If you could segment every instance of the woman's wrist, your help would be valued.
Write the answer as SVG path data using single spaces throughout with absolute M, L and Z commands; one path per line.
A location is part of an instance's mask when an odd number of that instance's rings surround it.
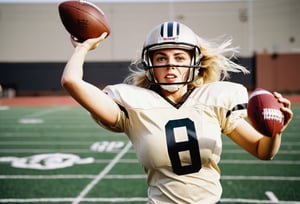
M 76 46 L 75 50 L 79 52 L 83 52 L 83 53 L 85 56 L 88 52 L 89 51 L 88 48 L 87 48 L 83 45 L 80 45 Z

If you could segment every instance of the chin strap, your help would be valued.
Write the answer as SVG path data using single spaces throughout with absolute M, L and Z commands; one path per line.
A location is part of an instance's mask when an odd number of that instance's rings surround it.
M 167 91 L 172 93 L 178 91 L 182 86 L 183 88 L 184 84 L 171 84 L 169 85 L 160 85 L 161 88 Z

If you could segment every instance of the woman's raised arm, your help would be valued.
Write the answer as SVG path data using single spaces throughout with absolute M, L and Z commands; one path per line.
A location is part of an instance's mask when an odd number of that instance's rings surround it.
M 105 39 L 106 33 L 103 33 L 100 37 L 86 40 L 85 42 L 81 43 L 77 42 L 74 38 L 70 38 L 75 48 L 73 53 L 66 65 L 64 71 L 62 75 L 61 82 L 62 85 L 74 99 L 86 109 L 95 117 L 100 120 L 107 125 L 114 125 L 118 117 L 120 110 L 117 104 L 101 90 L 97 87 L 83 80 L 83 67 L 84 61 L 88 51 L 92 50 L 98 47 L 99 43 Z

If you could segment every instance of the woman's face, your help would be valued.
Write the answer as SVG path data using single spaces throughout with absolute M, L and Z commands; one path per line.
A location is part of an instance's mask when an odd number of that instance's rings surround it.
M 164 49 L 158 50 L 153 53 L 153 57 L 152 60 L 153 66 L 175 65 L 184 65 L 189 66 L 191 63 L 191 55 L 189 51 L 181 49 L 175 49 L 171 48 L 173 49 Z M 169 83 L 171 84 L 177 82 L 185 82 L 187 79 L 189 71 L 189 68 L 182 67 L 166 66 L 167 67 L 158 68 L 154 68 L 154 73 L 159 83 Z

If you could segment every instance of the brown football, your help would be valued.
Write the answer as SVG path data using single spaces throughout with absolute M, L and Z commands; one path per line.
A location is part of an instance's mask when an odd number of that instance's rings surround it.
M 261 133 L 267 136 L 271 137 L 280 132 L 284 124 L 284 116 L 280 109 L 282 105 L 274 96 L 272 93 L 263 89 L 259 88 L 254 90 L 254 91 L 249 97 L 247 109 L 248 117 L 249 121 L 253 127 Z
M 95 5 L 89 2 L 80 0 L 82 1 L 70 0 L 72 1 L 66 1 L 59 4 L 59 14 L 62 22 L 66 30 L 81 43 L 87 39 L 92 38 L 99 37 L 102 33 L 106 32 L 108 33 L 107 37 L 110 33 L 110 27 L 107 19 L 102 10 Z

